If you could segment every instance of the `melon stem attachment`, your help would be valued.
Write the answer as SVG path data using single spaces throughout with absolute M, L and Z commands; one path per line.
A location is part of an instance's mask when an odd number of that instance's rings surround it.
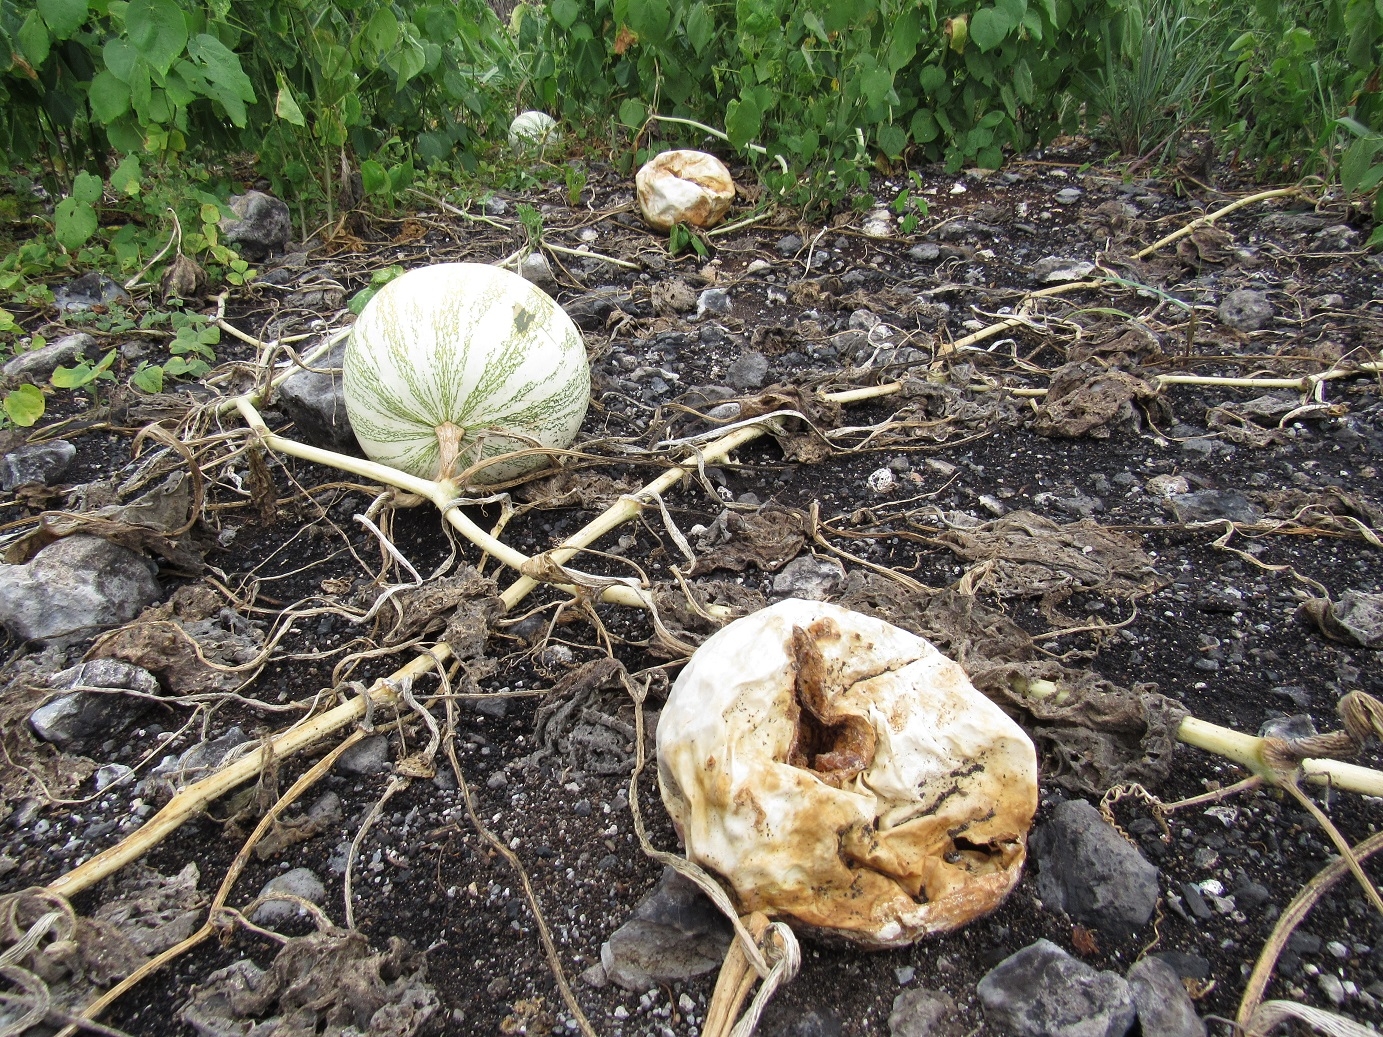
M 464 435 L 464 430 L 452 422 L 446 421 L 436 427 L 439 452 L 438 470 L 435 481 L 439 484 L 450 483 L 454 477 Z

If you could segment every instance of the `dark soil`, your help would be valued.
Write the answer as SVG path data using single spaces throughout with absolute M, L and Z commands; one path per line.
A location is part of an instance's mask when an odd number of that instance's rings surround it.
M 1040 400 L 1005 389 L 1042 389 L 1072 354 L 1127 333 L 1135 316 L 1148 331 L 1131 354 L 1101 358 L 1146 380 L 1169 374 L 1295 378 L 1378 358 L 1381 267 L 1359 247 L 1368 230 L 1341 201 L 1293 199 L 1251 204 L 1217 223 L 1228 237 L 1203 236 L 1136 262 L 1135 251 L 1252 189 L 1224 170 L 1216 190 L 1187 178 L 1131 179 L 1072 141 L 991 175 L 879 176 L 874 195 L 888 205 L 905 189 L 929 203 L 911 235 L 866 236 L 866 212 L 798 226 L 760 222 L 712 240 L 713 258 L 667 257 L 663 240 L 639 228 L 628 183 L 607 171 L 572 209 L 563 187 L 537 188 L 490 208 L 508 225 L 520 200 L 541 206 L 549 241 L 616 256 L 644 264 L 643 273 L 556 253 L 559 302 L 579 301 L 596 383 L 583 438 L 605 461 L 586 469 L 637 485 L 660 470 L 615 445 L 644 446 L 706 430 L 693 414 L 735 394 L 714 391 L 746 353 L 764 355 L 767 385 L 844 389 L 911 374 L 956 389 L 898 428 L 885 427 L 907 400 L 888 396 L 816 418 L 862 431 L 837 435 L 834 454 L 804 433 L 756 442 L 705 473 L 719 501 L 695 480 L 665 498 L 682 532 L 713 524 L 726 502 L 819 511 L 828 544 L 850 554 L 846 570 L 889 567 L 937 589 L 973 576 L 977 603 L 1019 623 L 1046 654 L 1126 688 L 1151 683 L 1200 718 L 1253 734 L 1270 719 L 1306 712 L 1321 731 L 1337 729 L 1336 702 L 1349 690 L 1383 695 L 1375 651 L 1330 640 L 1297 613 L 1313 590 L 1383 592 L 1383 560 L 1359 528 L 1378 529 L 1383 400 L 1376 374 L 1328 382 L 1325 404 L 1234 439 L 1211 413 L 1267 394 L 1265 389 L 1169 385 L 1076 437 L 1038 434 Z M 956 933 L 883 954 L 805 944 L 801 975 L 774 999 L 760 1027 L 765 1034 L 882 1034 L 903 980 L 949 992 L 971 1030 L 984 1027 L 974 985 L 997 962 L 1042 936 L 1121 974 L 1147 950 L 1200 956 L 1208 974 L 1196 987 L 1201 1014 L 1233 1018 L 1248 974 L 1281 909 L 1336 854 L 1328 837 L 1290 796 L 1262 789 L 1176 813 L 1165 842 L 1145 806 L 1126 798 L 1116 815 L 1162 874 L 1163 902 L 1155 921 L 1127 941 L 1086 935 L 1036 901 L 1029 875 L 997 912 Z M 644 616 L 601 604 L 602 636 L 580 608 L 537 612 L 540 620 L 495 628 L 486 653 L 499 664 L 482 689 L 535 693 L 462 706 L 456 750 L 482 820 L 522 861 L 582 1008 L 599 1034 L 697 1034 L 714 975 L 642 996 L 577 980 L 662 872 L 638 847 L 627 802 L 628 768 L 595 774 L 590 759 L 554 753 L 534 762 L 536 714 L 563 675 L 612 649 L 631 672 L 663 664 Z M 442 1006 L 424 1033 L 572 1032 L 517 873 L 474 829 L 445 766 L 438 780 L 416 780 L 386 802 L 355 862 L 355 923 L 377 949 L 399 936 L 422 952 Z M 265 624 L 293 603 L 357 602 L 382 564 L 376 539 L 354 521 L 373 493 L 322 467 L 271 456 L 258 475 L 223 444 L 202 453 L 209 504 L 192 540 L 207 569 L 164 573 L 165 590 L 212 579 L 244 617 Z M 513 252 L 523 238 L 437 210 L 400 223 L 359 218 L 351 235 L 312 245 L 305 267 L 232 295 L 233 323 L 264 339 L 349 320 L 342 303 L 378 267 L 464 259 L 491 263 Z M 1022 510 L 1065 524 L 1086 520 L 1130 539 L 1152 562 L 1130 583 L 1005 590 L 942 537 Z M 6 791 L 3 892 L 46 883 L 128 834 L 159 805 L 123 785 L 97 795 L 89 778 L 45 804 L 17 775 Z M 1305 921 L 1268 992 L 1383 1023 L 1383 922 L 1346 881 Z M 253 738 L 300 718 L 233 698 L 195 716 L 187 702 L 163 711 L 132 703 L 130 725 L 79 753 L 97 764 L 155 762 L 238 724 Z M 321 835 L 247 868 L 229 903 L 244 906 L 273 874 L 306 865 L 327 883 L 326 915 L 343 925 L 342 854 L 393 777 L 332 773 L 304 796 L 340 795 L 344 817 Z M 323 612 L 301 619 L 243 696 L 279 708 L 329 689 L 344 651 L 388 632 Z M 105 1020 L 133 1035 L 191 1033 L 173 1016 L 206 975 L 248 954 L 267 967 L 273 943 L 240 929 L 175 961 L 120 1000 Z M 120 393 L 56 428 L 80 449 L 65 484 L 118 474 L 129 464 L 141 406 Z M 947 345 L 1011 312 L 1034 287 L 1033 265 L 1046 256 L 1097 260 L 1116 276 L 1160 289 L 1090 288 L 1038 304 L 1031 323 L 953 353 Z M 195 861 L 204 891 L 214 892 L 254 820 L 188 822 L 144 860 L 167 875 Z M 658 583 L 681 558 L 656 509 L 602 541 L 581 567 L 625 575 L 621 555 Z M 1180 476 L 1187 491 L 1237 491 L 1264 516 L 1222 544 L 1226 523 L 1188 521 L 1148 480 Z M 529 553 L 550 547 L 598 514 L 608 483 L 589 498 L 518 515 L 503 539 Z M 1183 745 L 1153 794 L 1168 803 L 1242 779 L 1236 766 Z M 396 514 L 391 538 L 420 574 L 431 574 L 451 552 L 436 514 L 424 506 Z M 735 309 L 721 319 L 654 307 L 649 292 L 679 277 L 694 291 L 728 287 Z M 1216 304 L 1239 287 L 1269 293 L 1276 316 L 1250 334 L 1220 324 Z M 1351 843 L 1377 830 L 1379 801 L 1313 791 Z M 1225 890 L 1263 887 L 1202 919 L 1188 905 L 1184 886 L 1213 879 Z M 651 839 L 677 848 L 650 766 L 638 787 Z M 53 759 L 12 710 L 4 742 L 14 764 Z M 694 574 L 771 597 L 774 573 L 754 566 Z M 26 491 L 5 510 L 15 522 L 66 505 L 61 494 Z M 383 677 L 413 657 L 409 649 L 363 661 L 351 678 Z M 11 674 L 54 654 L 10 642 Z M 326 747 L 281 763 L 281 791 Z M 1068 790 L 1044 777 L 1041 820 Z M 74 901 L 87 914 L 109 895 L 109 881 Z M 253 361 L 253 348 L 225 340 L 221 360 Z M 1339 977 L 1346 1001 L 1332 1005 L 1319 974 Z M 630 705 L 610 696 L 601 707 L 631 723 Z M 414 722 L 405 732 L 410 753 L 427 737 Z M 879 469 L 892 473 L 892 489 L 870 487 Z M 311 931 L 302 917 L 279 928 L 290 935 Z M 470 509 L 488 527 L 499 508 Z

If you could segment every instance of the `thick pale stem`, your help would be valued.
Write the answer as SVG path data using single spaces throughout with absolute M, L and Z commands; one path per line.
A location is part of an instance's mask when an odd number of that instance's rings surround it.
M 697 457 L 671 468 L 631 496 L 622 498 L 601 515 L 566 540 L 562 546 L 550 552 L 549 556 L 561 565 L 605 534 L 638 515 L 644 504 L 670 490 L 700 463 L 713 463 L 723 459 L 735 449 L 758 438 L 766 430 L 762 425 L 743 427 L 706 446 Z M 502 594 L 506 607 L 511 609 L 537 586 L 537 581 L 523 575 Z
M 269 449 L 315 463 L 326 465 L 402 490 L 430 501 L 443 513 L 445 519 L 469 541 L 508 566 L 520 570 L 531 561 L 529 557 L 489 534 L 467 517 L 456 504 L 456 487 L 448 481 L 435 482 L 417 477 L 383 464 L 300 443 L 277 435 L 269 429 L 248 398 L 240 398 L 236 404 L 247 423 Z M 604 589 L 601 600 L 644 608 L 647 603 L 637 591 L 628 587 L 613 587 Z M 570 593 L 577 593 L 576 589 L 568 585 L 557 585 Z
M 285 758 L 356 721 L 364 712 L 364 698 L 357 697 L 286 731 L 271 742 L 267 755 L 263 747 L 254 750 L 208 777 L 181 790 L 135 834 L 55 880 L 48 888 L 56 894 L 70 898 L 140 857 L 213 801 L 245 782 L 256 777 L 268 760 Z M 450 648 L 440 642 L 430 653 L 419 656 L 390 677 L 392 683 L 420 678 L 450 657 Z M 396 693 L 387 681 L 381 680 L 372 685 L 367 694 L 377 704 L 388 704 L 396 700 Z
M 1264 739 L 1226 728 L 1192 717 L 1187 717 L 1178 728 L 1177 738 L 1184 743 L 1233 761 L 1270 780 L 1277 778 L 1276 772 L 1267 764 L 1262 755 Z M 1301 774 L 1307 781 L 1368 796 L 1383 797 L 1383 773 L 1369 768 L 1329 759 L 1307 759 L 1300 764 Z

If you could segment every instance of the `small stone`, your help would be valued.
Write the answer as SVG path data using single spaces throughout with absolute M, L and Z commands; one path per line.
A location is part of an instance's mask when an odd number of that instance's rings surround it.
M 897 483 L 896 477 L 891 469 L 885 467 L 877 469 L 868 476 L 866 483 L 870 491 L 877 495 L 882 495 L 892 492 Z
M 1188 882 L 1180 884 L 1186 903 L 1187 907 L 1195 918 L 1204 921 L 1210 920 L 1215 915 L 1207 903 L 1199 888 L 1194 884 Z
M 722 316 L 730 314 L 733 309 L 733 302 L 727 289 L 703 289 L 697 300 L 696 315 L 699 320 L 707 315 Z
M 73 535 L 59 540 L 40 550 L 28 564 L 0 565 L 0 622 L 18 638 L 66 644 L 102 629 L 128 622 L 163 594 L 146 560 L 132 550 L 95 536 Z
M 1209 489 L 1173 495 L 1170 500 L 1178 522 L 1200 522 L 1227 519 L 1234 522 L 1254 523 L 1263 519 L 1263 509 L 1235 491 Z
M 508 785 L 508 780 L 506 772 L 502 769 L 498 769 L 490 775 L 486 782 L 486 787 L 493 790 L 502 789 Z
M 656 889 L 638 904 L 631 919 L 614 932 L 601 948 L 601 961 L 609 980 L 625 989 L 639 993 L 666 983 L 678 982 L 718 969 L 733 937 L 729 923 L 693 882 L 667 867 Z
M 540 287 L 550 287 L 556 285 L 556 279 L 550 263 L 546 256 L 539 252 L 531 252 L 520 261 L 518 272 L 523 278 Z
M 1099 972 L 1074 958 L 1052 942 L 1042 939 L 1004 960 L 981 980 L 976 988 L 988 1022 L 1021 1037 L 1123 1037 L 1135 1021 L 1136 1011 L 1127 981 L 1112 972 Z
M 750 276 L 755 276 L 769 272 L 772 268 L 772 264 L 765 260 L 761 259 L 755 259 L 749 263 L 746 268 L 745 273 Z
M 919 262 L 936 262 L 940 257 L 940 245 L 930 242 L 924 242 L 910 248 L 907 255 L 912 259 Z
M 335 767 L 340 773 L 367 776 L 381 773 L 390 766 L 390 754 L 388 740 L 384 735 L 371 735 L 348 749 L 338 758 Z
M 285 379 L 278 388 L 277 401 L 304 438 L 314 445 L 358 455 L 359 447 L 348 418 L 341 371 L 348 342 L 343 340 L 311 363 L 311 370 L 299 369 Z
M 1218 314 L 1221 323 L 1233 329 L 1243 332 L 1253 332 L 1268 326 L 1273 321 L 1274 309 L 1265 293 L 1244 289 L 1232 292 L 1225 296 L 1219 305 Z
M 282 200 L 262 192 L 252 190 L 241 195 L 231 195 L 228 204 L 234 215 L 221 219 L 220 228 L 223 241 L 235 247 L 246 260 L 257 262 L 286 251 L 292 236 L 292 225 L 290 209 Z
M 961 1037 L 969 1031 L 959 1016 L 954 1000 L 946 993 L 926 988 L 919 988 L 901 993 L 895 997 L 888 1021 L 890 1037 Z
M 1330 941 L 1325 944 L 1325 948 L 1328 953 L 1334 957 L 1341 960 L 1347 960 L 1350 956 L 1350 950 L 1346 945 L 1338 941 Z
M 65 440 L 59 439 L 42 443 L 25 445 L 0 457 L 0 489 L 10 491 L 21 485 L 48 485 L 65 471 L 76 455 L 76 446 Z
M 1308 714 L 1302 714 L 1271 718 L 1259 726 L 1258 737 L 1268 737 L 1291 741 L 1304 738 L 1311 738 L 1318 734 L 1313 718 Z
M 270 879 L 260 891 L 260 898 L 271 898 L 277 895 L 295 896 L 314 904 L 320 904 L 325 900 L 326 890 L 322 880 L 308 868 L 299 867 Z M 251 920 L 265 925 L 286 921 L 296 916 L 302 909 L 295 903 L 283 900 L 266 899 L 251 913 Z
M 97 769 L 94 775 L 95 788 L 99 792 L 114 787 L 128 783 L 135 772 L 131 768 L 122 764 L 107 764 Z
M 96 360 L 96 341 L 91 335 L 80 333 L 61 338 L 38 349 L 20 353 L 6 363 L 0 371 L 7 382 L 45 383 L 57 367 L 74 365 L 80 355 Z
M 804 244 L 802 239 L 797 234 L 788 234 L 778 240 L 775 246 L 776 250 L 780 255 L 787 256 L 793 256 L 802 249 Z
M 914 966 L 901 966 L 894 970 L 896 980 L 900 986 L 904 986 L 912 982 L 915 977 L 916 972 Z
M 1079 201 L 1083 193 L 1079 189 L 1072 187 L 1068 187 L 1060 190 L 1054 196 L 1057 203 L 1064 206 L 1073 204 Z
M 1007 513 L 1009 509 L 993 495 L 985 494 L 979 496 L 978 502 L 987 512 L 996 517 L 1000 517 Z
M 893 229 L 893 225 L 891 215 L 887 209 L 876 209 L 870 213 L 863 223 L 863 232 L 868 236 L 878 238 L 891 236 Z
M 1038 261 L 1033 268 L 1033 278 L 1037 281 L 1043 283 L 1072 282 L 1088 276 L 1095 268 L 1094 263 L 1070 258 L 1051 256 Z
M 772 588 L 774 598 L 796 598 L 821 601 L 827 600 L 844 586 L 846 575 L 843 565 L 835 559 L 804 554 L 792 560 L 774 577 Z
M 54 291 L 54 305 L 61 312 L 67 313 L 88 310 L 100 306 L 125 305 L 130 302 L 130 296 L 121 286 L 103 274 L 93 271 L 79 277 Z
M 1133 1000 L 1136 1007 L 1143 1037 L 1205 1037 L 1207 1030 L 1176 971 L 1163 961 L 1149 957 L 1138 961 L 1129 971 L 1128 980 Z
M 1341 1005 L 1345 999 L 1344 985 L 1339 977 L 1332 973 L 1322 971 L 1317 978 L 1317 984 L 1324 996 L 1333 1004 L 1337 1006 Z
M 726 380 L 730 386 L 740 391 L 745 391 L 761 388 L 769 376 L 769 362 L 762 352 L 750 352 L 744 354 L 731 364 L 726 374 Z

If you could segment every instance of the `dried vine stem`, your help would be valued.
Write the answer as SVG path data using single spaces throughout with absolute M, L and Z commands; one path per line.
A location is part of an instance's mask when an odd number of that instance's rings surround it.
M 265 747 L 257 748 L 215 773 L 181 790 L 141 828 L 119 843 L 56 879 L 47 887 L 52 893 L 70 898 L 142 856 L 192 817 L 202 812 L 208 804 L 256 775 L 270 758 L 282 759 L 349 725 L 365 714 L 365 697 L 357 697 L 286 730 Z M 439 643 L 430 653 L 418 656 L 388 678 L 379 680 L 369 689 L 368 697 L 376 705 L 397 702 L 397 693 L 391 683 L 421 677 L 434 667 L 434 656 L 444 660 L 450 656 L 450 648 Z
M 1257 193 L 1237 200 L 1212 213 L 1201 216 L 1149 246 L 1136 253 L 1134 258 L 1143 259 L 1169 244 L 1189 235 L 1202 226 L 1212 224 L 1217 220 L 1239 209 L 1258 202 L 1281 198 L 1303 196 L 1304 192 L 1298 187 L 1275 189 Z
M 1300 891 L 1280 916 L 1272 933 L 1265 945 L 1249 978 L 1237 1014 L 1237 1023 L 1247 1030 L 1254 1015 L 1260 1005 L 1281 953 L 1292 933 L 1325 894 L 1341 879 L 1351 871 L 1351 864 L 1343 858 L 1333 861 L 1314 876 Z M 1351 848 L 1356 863 L 1361 863 L 1383 849 L 1383 833 L 1377 833 Z
M 299 778 L 266 813 L 235 856 L 209 908 L 207 920 L 200 929 L 182 941 L 151 959 L 82 1010 L 82 1019 L 88 1021 L 96 1019 L 114 1002 L 164 965 L 197 946 L 217 931 L 217 922 L 233 887 L 243 870 L 254 848 L 286 809 L 300 798 L 303 793 L 328 773 L 339 757 L 349 748 L 365 737 L 365 732 L 358 730 L 349 735 Z M 88 1023 L 74 1021 L 55 1037 L 73 1037 L 78 1027 Z

